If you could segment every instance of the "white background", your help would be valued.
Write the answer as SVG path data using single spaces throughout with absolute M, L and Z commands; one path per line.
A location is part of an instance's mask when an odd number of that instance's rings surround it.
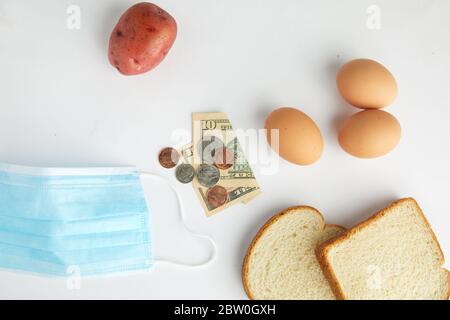
M 391 201 L 406 196 L 415 197 L 429 219 L 446 256 L 450 258 L 450 154 L 449 149 L 450 127 L 450 2 L 446 0 L 346 1 L 159 0 L 158 4 L 176 18 L 179 30 L 177 39 L 166 59 L 157 69 L 143 76 L 123 77 L 107 61 L 108 36 L 122 12 L 135 2 L 124 0 L 72 0 L 36 1 L 0 0 L 0 161 L 35 166 L 82 166 L 131 165 L 166 176 L 174 182 L 185 203 L 188 226 L 196 231 L 211 235 L 217 243 L 219 254 L 213 264 L 206 268 L 190 270 L 159 264 L 152 273 L 135 275 L 82 280 L 80 290 L 68 290 L 66 281 L 0 271 L 0 298 L 140 298 L 242 299 L 246 297 L 242 288 L 240 274 L 243 257 L 250 241 L 258 229 L 269 217 L 288 206 L 306 204 L 318 208 L 329 222 L 350 226 L 385 206 Z M 178 129 L 191 130 L 191 112 L 223 111 L 227 113 L 235 128 L 261 128 L 268 113 L 278 106 L 295 106 L 310 115 L 321 128 L 325 141 L 325 150 L 320 162 L 304 168 L 280 160 L 277 175 L 262 175 L 260 163 L 253 166 L 264 193 L 248 205 L 235 206 L 211 218 L 206 218 L 190 185 L 177 184 L 172 171 L 159 168 L 157 153 L 163 146 L 176 145 L 171 134 Z M 394 152 L 380 159 L 364 160 L 351 157 L 339 147 L 336 136 L 339 123 L 347 116 L 357 111 L 342 101 L 335 87 L 336 69 L 348 60 L 361 57 L 373 58 L 385 64 L 396 77 L 400 90 L 398 98 L 388 110 L 398 118 L 403 128 L 402 140 Z M 152 212 L 155 249 L 158 256 L 198 263 L 209 256 L 208 244 L 189 236 L 178 222 L 175 199 L 167 187 L 158 182 L 147 182 L 146 187 Z M 81 7 L 81 30 L 70 30 L 66 27 L 67 7 L 73 3 Z M 378 5 L 381 10 L 381 30 L 372 30 L 365 25 L 369 16 L 366 11 L 370 5 Z

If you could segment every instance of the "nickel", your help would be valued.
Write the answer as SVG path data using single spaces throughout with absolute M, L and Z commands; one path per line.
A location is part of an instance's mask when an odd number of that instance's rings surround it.
M 189 164 L 180 164 L 176 169 L 175 174 L 178 181 L 185 184 L 190 183 L 193 179 L 195 174 L 195 170 L 193 166 Z

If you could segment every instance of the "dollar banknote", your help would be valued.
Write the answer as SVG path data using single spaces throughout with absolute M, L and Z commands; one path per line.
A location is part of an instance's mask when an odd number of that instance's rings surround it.
M 207 216 L 211 216 L 237 203 L 247 203 L 262 192 L 256 180 L 252 170 L 244 154 L 230 122 L 225 113 L 193 113 L 193 122 L 192 143 L 181 148 L 180 152 L 183 162 L 191 164 L 196 169 L 201 165 L 217 166 L 215 162 L 215 151 L 221 148 L 225 148 L 232 152 L 233 158 L 228 168 L 220 167 L 220 177 L 215 187 L 204 187 L 199 181 L 197 176 L 192 182 L 195 192 Z

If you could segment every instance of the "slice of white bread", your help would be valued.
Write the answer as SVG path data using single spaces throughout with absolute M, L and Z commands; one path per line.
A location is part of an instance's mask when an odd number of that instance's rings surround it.
M 444 257 L 437 240 L 429 224 L 415 200 L 411 198 L 406 198 L 395 202 L 370 218 L 347 231 L 343 235 L 321 245 L 317 249 L 317 256 L 337 298 L 354 300 L 359 299 L 405 300 L 420 299 L 449 299 L 450 273 L 442 267 L 444 263 Z
M 250 299 L 270 299 L 285 300 L 318 299 L 322 300 L 329 299 L 336 299 L 320 267 L 315 254 L 316 245 L 340 234 L 344 231 L 343 227 L 332 225 L 325 225 L 323 217 L 316 209 L 305 206 L 299 206 L 287 209 L 271 218 L 258 232 L 250 246 L 244 260 L 242 275 L 244 288 Z

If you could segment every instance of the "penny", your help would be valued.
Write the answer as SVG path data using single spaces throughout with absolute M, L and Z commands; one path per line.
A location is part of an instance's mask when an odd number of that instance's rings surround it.
M 218 185 L 208 189 L 206 196 L 207 200 L 207 201 L 210 206 L 210 207 L 215 208 L 219 207 L 225 204 L 228 200 L 228 195 L 227 190 L 223 187 Z
M 173 149 L 174 148 L 167 147 L 160 151 L 158 159 L 162 167 L 167 168 L 172 168 L 176 166 L 179 160 L 180 156 L 177 150 Z
M 215 150 L 224 147 L 224 144 L 220 138 L 216 136 L 208 135 L 206 135 L 199 141 L 198 146 L 198 150 L 197 148 L 201 161 L 202 159 L 202 163 L 211 164 L 215 163 L 214 162 L 214 158 Z
M 201 164 L 197 169 L 196 173 L 197 179 L 200 184 L 201 185 L 205 187 L 211 187 L 215 185 L 219 181 L 220 177 L 220 171 L 215 167 L 211 165 L 205 164 Z
M 193 166 L 189 164 L 180 164 L 176 169 L 175 174 L 178 181 L 185 184 L 191 182 L 193 179 L 195 174 L 195 170 Z
M 229 169 L 234 163 L 234 152 L 229 149 L 225 147 L 223 147 L 215 150 L 214 161 L 214 165 L 218 168 L 224 170 Z

